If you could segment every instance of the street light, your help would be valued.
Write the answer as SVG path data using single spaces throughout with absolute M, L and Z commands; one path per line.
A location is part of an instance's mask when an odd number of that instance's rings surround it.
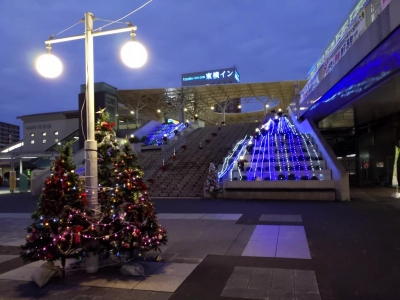
M 88 198 L 89 207 L 99 213 L 98 194 L 98 176 L 97 153 L 97 143 L 95 139 L 94 90 L 94 64 L 93 37 L 113 34 L 125 32 L 131 32 L 132 41 L 128 42 L 121 50 L 121 58 L 126 65 L 132 68 L 137 68 L 143 66 L 147 59 L 147 53 L 144 47 L 134 40 L 137 27 L 131 25 L 126 28 L 102 31 L 94 31 L 93 28 L 94 15 L 89 12 L 84 14 L 85 28 L 85 34 L 56 39 L 51 38 L 45 41 L 48 53 L 43 55 L 36 60 L 36 68 L 41 75 L 47 78 L 54 78 L 60 75 L 62 71 L 62 64 L 60 60 L 50 53 L 51 48 L 51 44 L 81 39 L 85 39 L 85 59 L 86 81 L 86 119 L 87 138 L 84 145 L 85 155 L 85 167 L 86 187 Z
M 36 63 L 36 68 L 40 74 L 44 77 L 49 78 L 55 78 L 59 76 L 62 72 L 63 68 L 62 64 L 59 58 L 52 54 L 50 54 L 51 47 L 48 43 L 47 47 L 48 53 L 42 55 L 37 58 Z

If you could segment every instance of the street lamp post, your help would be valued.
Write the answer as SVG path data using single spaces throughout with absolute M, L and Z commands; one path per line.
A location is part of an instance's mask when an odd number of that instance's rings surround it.
M 93 37 L 126 32 L 130 31 L 133 40 L 123 47 L 121 53 L 121 57 L 124 63 L 133 68 L 141 67 L 147 61 L 147 53 L 144 47 L 140 44 L 134 41 L 136 26 L 132 26 L 113 30 L 101 31 L 94 32 L 93 27 L 94 15 L 89 12 L 84 14 L 85 26 L 85 31 L 84 35 L 72 36 L 64 38 L 45 40 L 47 47 L 49 53 L 51 44 L 81 39 L 85 39 L 86 89 L 86 116 L 87 120 L 86 124 L 87 134 L 84 145 L 85 155 L 85 170 L 86 186 L 88 202 L 90 208 L 97 212 L 99 211 L 98 194 L 98 175 L 97 152 L 97 143 L 95 139 L 94 87 L 94 64 Z M 36 60 L 36 66 L 40 74 L 48 78 L 53 78 L 59 75 L 61 71 L 56 69 L 56 75 L 51 74 L 51 68 L 59 64 L 62 70 L 62 66 L 58 59 L 48 53 L 44 59 L 42 59 L 46 54 Z M 138 53 L 140 57 L 134 57 L 135 61 L 126 57 L 127 51 L 134 55 Z M 51 58 L 51 61 L 46 61 L 46 58 Z

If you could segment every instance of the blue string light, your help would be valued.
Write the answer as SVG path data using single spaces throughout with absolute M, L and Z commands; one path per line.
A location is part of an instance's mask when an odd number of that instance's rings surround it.
M 257 180 L 259 175 L 264 180 L 268 178 L 263 176 L 269 174 L 269 180 L 286 179 L 291 179 L 300 180 L 305 175 L 307 179 L 311 179 L 310 172 L 315 177 L 315 171 L 322 171 L 321 161 L 317 150 L 314 146 L 309 135 L 303 134 L 297 131 L 286 116 L 278 115 L 273 119 L 269 119 L 260 129 L 256 129 L 256 133 L 249 139 L 240 141 L 235 147 L 236 150 L 240 144 L 240 150 L 234 159 L 229 155 L 225 160 L 223 166 L 223 171 L 220 172 L 219 179 L 230 170 L 232 171 L 235 164 L 239 165 L 238 161 L 242 155 L 243 161 L 247 158 L 249 161 L 243 165 L 247 168 L 244 171 L 247 176 L 246 180 Z M 238 166 L 238 171 L 241 179 L 243 179 L 242 172 Z M 318 175 L 323 178 L 323 173 Z

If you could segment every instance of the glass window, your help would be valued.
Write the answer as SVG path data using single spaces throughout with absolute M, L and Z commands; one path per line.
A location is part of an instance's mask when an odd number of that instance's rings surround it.
M 33 137 L 36 135 L 33 133 L 31 133 L 30 136 Z
M 55 139 L 56 144 L 59 140 L 58 137 L 57 139 Z
M 46 136 L 46 132 L 42 132 L 42 136 Z
M 56 131 L 55 130 L 54 135 L 58 135 L 59 133 L 60 132 Z

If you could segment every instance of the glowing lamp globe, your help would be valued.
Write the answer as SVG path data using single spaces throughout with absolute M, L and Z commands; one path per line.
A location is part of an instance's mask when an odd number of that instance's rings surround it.
M 138 42 L 134 41 L 130 41 L 123 46 L 120 53 L 122 61 L 129 67 L 132 68 L 138 68 L 142 66 L 146 63 L 147 59 L 147 52 L 143 45 Z
M 36 61 L 36 68 L 40 75 L 47 78 L 55 78 L 59 76 L 62 72 L 63 68 L 62 64 L 59 58 L 51 54 L 47 53 L 40 56 Z

